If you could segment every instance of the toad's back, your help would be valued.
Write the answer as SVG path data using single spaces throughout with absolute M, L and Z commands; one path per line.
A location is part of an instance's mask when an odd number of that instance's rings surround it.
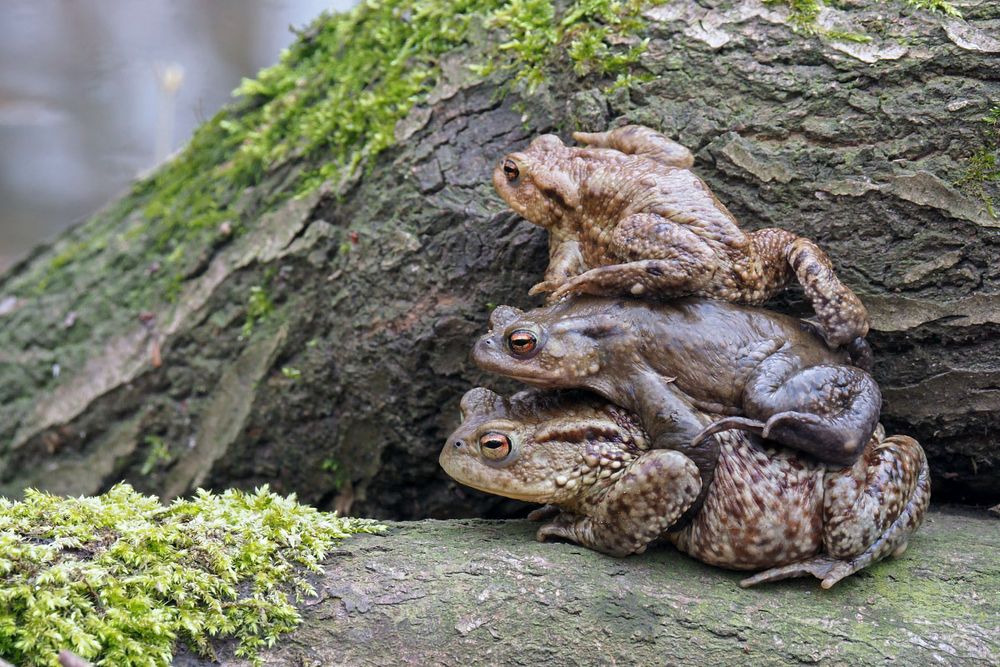
M 653 369 L 676 378 L 677 387 L 694 399 L 722 403 L 719 407 L 706 405 L 702 408 L 712 411 L 737 403 L 748 375 L 765 359 L 781 351 L 798 367 L 850 363 L 848 354 L 842 350 L 831 350 L 809 326 L 796 318 L 751 307 L 706 299 L 679 299 L 656 304 L 630 300 L 621 302 L 619 317 L 630 325 L 631 332 L 636 336 L 635 349 Z

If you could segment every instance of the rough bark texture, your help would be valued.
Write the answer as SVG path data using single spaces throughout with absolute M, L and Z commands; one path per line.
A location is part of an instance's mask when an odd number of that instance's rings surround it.
M 303 625 L 263 658 L 267 666 L 376 665 L 399 664 L 430 665 L 854 665 L 985 665 L 1000 662 L 1000 526 L 993 518 L 948 510 L 934 512 L 901 558 L 876 565 L 824 592 L 815 580 L 786 581 L 754 589 L 739 589 L 740 574 L 709 567 L 667 548 L 619 561 L 569 544 L 534 542 L 535 524 L 473 520 L 393 524 L 387 536 L 353 536 L 329 561 L 326 574 L 317 582 L 318 597 L 305 604 Z M 191 666 L 213 664 L 184 653 L 174 664 Z M 221 665 L 246 664 L 227 657 L 229 647 L 220 647 Z
M 845 282 L 862 295 L 872 314 L 877 377 L 884 391 L 886 430 L 916 436 L 928 451 L 937 497 L 982 502 L 1000 501 L 1000 454 L 993 437 L 1000 425 L 1000 224 L 979 200 L 951 187 L 984 139 L 983 115 L 1000 97 L 1000 4 L 964 2 L 965 21 L 904 9 L 900 3 L 843 2 L 820 18 L 830 26 L 867 33 L 873 40 L 863 45 L 794 33 L 782 12 L 753 1 L 695 3 L 678 0 L 650 12 L 644 34 L 650 41 L 640 67 L 652 80 L 604 94 L 605 82 L 578 78 L 564 60 L 555 63 L 548 83 L 531 96 L 497 95 L 502 81 L 470 82 L 462 66 L 478 57 L 476 50 L 454 54 L 439 89 L 397 128 L 398 143 L 351 183 L 331 184 L 260 217 L 258 202 L 295 185 L 296 163 L 281 164 L 240 197 L 244 234 L 192 253 L 192 268 L 173 305 L 100 300 L 112 281 L 146 279 L 130 259 L 144 248 L 123 231 L 144 212 L 129 199 L 31 257 L 0 280 L 0 492 L 16 495 L 28 484 L 66 493 L 96 493 L 122 478 L 143 490 L 174 497 L 196 488 L 270 484 L 278 491 L 296 491 L 304 501 L 366 515 L 400 518 L 510 512 L 504 501 L 455 489 L 436 466 L 438 448 L 456 423 L 458 399 L 472 385 L 513 388 L 477 372 L 468 361 L 469 346 L 485 328 L 490 304 L 533 305 L 526 294 L 546 265 L 545 233 L 505 211 L 487 178 L 495 158 L 545 130 L 601 129 L 627 120 L 657 127 L 696 151 L 696 168 L 747 229 L 778 225 L 815 239 L 827 249 Z M 88 234 L 106 234 L 110 251 L 74 260 L 73 271 L 33 292 L 31 277 L 68 243 Z M 250 287 L 264 288 L 275 309 L 242 338 Z M 794 295 L 777 307 L 798 309 Z

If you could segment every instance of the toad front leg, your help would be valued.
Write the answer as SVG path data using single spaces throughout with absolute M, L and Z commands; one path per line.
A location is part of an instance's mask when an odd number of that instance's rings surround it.
M 631 125 L 604 132 L 593 133 L 573 132 L 573 139 L 590 147 L 614 149 L 626 154 L 640 155 L 656 161 L 666 166 L 685 169 L 690 168 L 693 164 L 693 156 L 687 148 L 648 127 L 637 125 Z
M 602 479 L 618 477 L 603 489 L 596 489 L 592 496 L 581 503 L 577 513 L 564 512 L 538 530 L 537 537 L 540 542 L 552 537 L 563 538 L 592 549 L 617 557 L 644 552 L 650 542 L 660 537 L 694 502 L 701 488 L 697 466 L 680 452 L 667 450 L 652 450 L 643 453 L 632 462 L 617 470 L 603 464 L 596 474 L 595 484 L 600 484 Z
M 797 563 L 764 571 L 741 582 L 742 587 L 793 577 L 812 575 L 822 580 L 822 587 L 828 589 L 844 578 L 888 556 L 899 556 L 905 551 L 909 537 L 922 523 L 930 498 L 929 470 L 923 450 L 914 439 L 904 436 L 892 436 L 883 440 L 876 435 L 869 444 L 864 455 L 851 468 L 827 473 L 824 482 L 824 553 Z
M 696 437 L 696 442 L 721 431 L 734 428 L 751 431 L 788 447 L 809 453 L 824 463 L 845 466 L 855 462 L 874 432 L 881 410 L 881 395 L 877 385 L 869 374 L 855 367 L 829 364 L 800 368 L 794 351 L 783 351 L 770 356 L 761 363 L 750 376 L 743 390 L 742 405 L 745 417 L 724 418 L 705 429 Z
M 721 449 L 719 440 L 713 436 L 697 439 L 703 428 L 705 418 L 702 413 L 695 411 L 688 400 L 672 383 L 672 379 L 665 379 L 650 370 L 633 377 L 632 390 L 641 400 L 631 406 L 639 415 L 640 421 L 650 437 L 652 448 L 675 450 L 683 454 L 695 464 L 698 470 L 701 490 L 694 501 L 670 529 L 677 530 L 682 529 L 701 507 L 713 481 Z
M 572 278 L 580 274 L 586 270 L 578 241 L 564 238 L 560 236 L 554 231 L 550 229 L 549 244 L 549 263 L 544 276 L 544 281 L 536 284 L 529 290 L 529 295 L 535 295 L 541 293 L 552 292 Z
M 656 214 L 645 213 L 628 216 L 616 226 L 611 236 L 609 250 L 610 255 L 629 259 L 626 263 L 606 265 L 588 270 L 565 283 L 551 295 L 553 301 L 575 294 L 586 294 L 598 296 L 681 296 L 695 294 L 712 279 L 718 261 L 708 244 L 689 229 Z

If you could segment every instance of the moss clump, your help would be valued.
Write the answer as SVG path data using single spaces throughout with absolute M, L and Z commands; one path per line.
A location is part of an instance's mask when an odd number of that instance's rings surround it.
M 956 7 L 946 0 L 903 0 L 904 3 L 915 8 L 957 17 L 962 17 L 961 13 Z
M 987 115 L 983 120 L 987 127 L 984 145 L 971 156 L 965 171 L 956 183 L 961 188 L 979 197 L 984 203 L 989 214 L 993 217 L 997 217 L 993 199 L 986 191 L 987 186 L 1000 184 L 1000 105 L 991 108 Z
M 67 234 L 35 260 L 3 281 L 3 294 L 24 298 L 30 305 L 6 317 L 0 332 L 0 348 L 13 352 L 43 348 L 60 362 L 63 378 L 73 377 L 92 354 L 94 340 L 111 340 L 132 328 L 141 312 L 162 312 L 210 267 L 214 256 L 258 225 L 262 217 L 292 197 L 308 193 L 327 180 L 335 184 L 369 163 L 395 141 L 395 126 L 441 82 L 445 56 L 478 65 L 479 78 L 500 71 L 527 89 L 543 80 L 545 68 L 569 48 L 576 71 L 590 75 L 594 85 L 627 84 L 643 44 L 628 33 L 642 23 L 639 0 L 521 1 L 522 14 L 516 14 L 508 0 L 367 0 L 348 13 L 319 17 L 272 67 L 238 87 L 238 100 L 201 126 L 186 147 L 147 178 L 136 183 L 129 194 Z M 0 422 L 0 438 L 13 436 L 25 408 L 19 405 Z M 61 303 L 81 314 L 70 332 L 62 324 L 66 315 Z M 42 373 L 29 389 L 41 389 L 54 381 Z
M 789 21 L 794 28 L 811 34 L 816 33 L 819 29 L 815 22 L 818 17 L 821 9 L 821 5 L 819 0 L 764 0 L 766 5 L 781 5 L 786 6 L 790 9 Z
M 242 336 L 249 337 L 258 323 L 267 319 L 274 312 L 274 305 L 267 290 L 263 287 L 259 286 L 252 286 L 249 292 L 246 309 L 246 318 L 242 328 Z
M 239 235 L 264 210 L 271 209 L 289 196 L 306 194 L 325 181 L 341 179 L 393 143 L 395 126 L 439 82 L 442 56 L 477 41 L 487 46 L 476 72 L 483 76 L 493 71 L 516 70 L 515 81 L 538 86 L 554 48 L 568 48 L 578 73 L 609 75 L 627 83 L 627 68 L 637 60 L 645 44 L 617 45 L 628 32 L 639 27 L 642 7 L 658 3 L 635 0 L 585 0 L 569 3 L 562 14 L 552 0 L 371 0 L 344 14 L 321 17 L 282 57 L 278 65 L 262 71 L 256 79 L 245 79 L 234 94 L 244 99 L 233 109 L 225 110 L 201 127 L 180 155 L 133 189 L 133 205 L 143 217 L 122 236 L 143 244 L 141 267 L 158 264 L 152 281 L 160 284 L 160 297 L 175 298 L 185 277 L 198 269 L 200 253 Z M 236 207 L 246 188 L 261 185 L 266 175 L 292 164 L 298 171 L 293 183 L 273 193 L 259 192 L 250 217 Z M 61 251 L 49 261 L 50 274 L 101 249 L 87 244 L 107 244 L 106 235 L 91 235 Z M 494 29 L 502 37 L 483 39 L 483 27 Z M 48 288 L 52 276 L 46 274 L 35 287 Z
M 102 496 L 89 498 L 62 498 L 28 490 L 22 503 L 0 499 L 0 656 L 21 665 L 57 666 L 59 649 L 69 649 L 99 665 L 121 667 L 170 665 L 175 641 L 182 641 L 203 654 L 211 655 L 210 637 L 234 637 L 238 654 L 258 664 L 257 651 L 296 627 L 300 620 L 293 601 L 315 593 L 303 574 L 320 571 L 320 562 L 337 540 L 358 532 L 379 532 L 384 528 L 372 522 L 324 514 L 262 488 L 251 494 L 233 490 L 217 496 L 201 490 L 193 500 L 180 500 L 167 507 L 120 484 Z
M 810 34 L 814 34 L 837 40 L 862 42 L 867 41 L 863 35 L 838 31 L 826 31 L 819 27 L 816 22 L 823 5 L 822 0 L 764 0 L 765 4 L 786 6 L 790 9 L 789 22 L 795 29 Z M 876 0 L 884 3 L 901 2 L 906 5 L 918 9 L 958 17 L 962 16 L 959 10 L 946 0 Z
M 615 77 L 614 86 L 626 85 L 631 79 L 630 68 L 646 48 L 647 39 L 622 48 L 614 46 L 642 27 L 641 13 L 644 8 L 661 4 L 667 0 L 646 1 L 638 0 L 593 0 L 571 3 L 564 15 L 558 16 L 553 2 L 546 0 L 512 0 L 490 15 L 487 21 L 488 26 L 501 29 L 508 38 L 496 47 L 501 58 L 494 57 L 472 69 L 483 75 L 497 71 L 513 70 L 514 75 L 511 79 L 512 84 L 525 83 L 529 91 L 544 83 L 546 66 L 554 47 L 565 48 L 573 64 L 575 73 L 580 76 L 595 74 Z

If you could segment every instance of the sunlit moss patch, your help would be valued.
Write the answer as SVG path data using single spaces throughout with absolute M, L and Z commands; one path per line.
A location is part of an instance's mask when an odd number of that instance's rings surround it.
M 210 638 L 235 638 L 237 654 L 258 664 L 257 652 L 297 626 L 300 620 L 294 602 L 315 593 L 305 575 L 321 571 L 320 562 L 338 540 L 354 533 L 378 533 L 384 528 L 368 520 L 344 519 L 298 504 L 294 497 L 281 497 L 264 488 L 252 493 L 231 490 L 219 495 L 201 491 L 191 500 L 179 500 L 167 507 L 120 484 L 102 496 L 86 498 L 64 498 L 28 490 L 22 503 L 0 499 L 0 656 L 22 666 L 56 666 L 59 649 L 69 649 L 98 665 L 120 667 L 169 665 L 178 640 L 204 655 L 211 655 Z

